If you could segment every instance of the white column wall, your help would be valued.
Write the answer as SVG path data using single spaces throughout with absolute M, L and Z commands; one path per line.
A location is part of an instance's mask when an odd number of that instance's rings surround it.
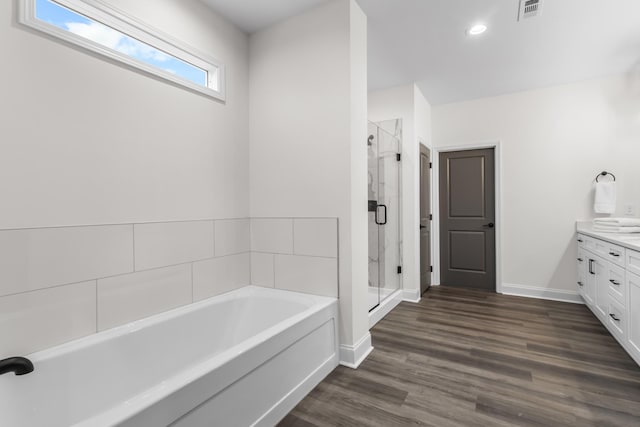
M 251 65 L 250 91 L 251 95 L 250 130 L 251 135 L 250 168 L 251 216 L 259 217 L 339 217 L 339 283 L 341 324 L 340 343 L 351 347 L 368 335 L 366 299 L 367 276 L 366 95 L 366 17 L 353 0 L 332 0 L 300 15 L 253 34 L 250 39 Z

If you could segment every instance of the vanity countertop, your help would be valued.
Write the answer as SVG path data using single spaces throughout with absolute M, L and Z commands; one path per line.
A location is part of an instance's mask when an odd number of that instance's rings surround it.
M 640 251 L 640 233 L 610 233 L 599 231 L 595 231 L 594 228 L 593 223 L 589 221 L 578 221 L 576 224 L 576 229 L 578 233 L 600 239 L 630 249 L 637 251 Z

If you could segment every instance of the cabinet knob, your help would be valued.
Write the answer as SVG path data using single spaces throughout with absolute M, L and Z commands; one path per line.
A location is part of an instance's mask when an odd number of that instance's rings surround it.
M 580 243 L 583 243 L 583 240 L 581 239 L 576 240 Z
M 580 262 L 583 262 L 583 259 L 582 258 L 578 258 L 576 259 Z
M 576 283 L 581 287 L 583 286 L 583 283 L 579 281 L 579 282 Z

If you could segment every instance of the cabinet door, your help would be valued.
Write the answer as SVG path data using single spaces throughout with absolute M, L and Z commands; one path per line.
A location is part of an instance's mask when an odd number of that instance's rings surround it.
M 607 322 L 609 306 L 609 300 L 608 291 L 609 285 L 607 272 L 608 270 L 608 263 L 601 258 L 593 255 L 590 259 L 591 263 L 590 269 L 592 280 L 595 287 L 594 291 L 595 299 L 595 313 L 603 323 Z
M 628 303 L 627 340 L 627 347 L 634 359 L 640 363 L 640 276 L 631 273 L 627 271 L 627 279 L 626 279 L 628 295 Z
M 583 291 L 583 295 L 586 302 L 589 307 L 595 312 L 595 299 L 596 279 L 595 260 L 596 256 L 588 252 L 584 252 L 585 268 L 585 279 Z

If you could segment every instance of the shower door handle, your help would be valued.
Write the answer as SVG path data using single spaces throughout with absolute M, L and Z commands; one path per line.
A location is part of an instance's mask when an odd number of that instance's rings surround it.
M 376 224 L 381 225 L 386 225 L 387 223 L 387 206 L 383 204 L 379 204 L 375 212 L 375 220 Z M 380 222 L 379 219 L 378 213 L 380 208 L 384 208 L 384 222 Z

